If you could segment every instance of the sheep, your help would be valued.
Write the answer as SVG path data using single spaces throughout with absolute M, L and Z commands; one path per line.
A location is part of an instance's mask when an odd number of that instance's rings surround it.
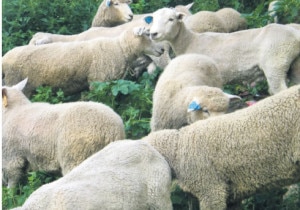
M 183 20 L 187 28 L 195 32 L 199 33 L 204 32 L 209 32 L 207 31 L 214 32 L 228 32 L 222 19 L 217 16 L 215 12 L 209 11 L 201 11 L 189 16 L 187 16 L 183 19 L 185 20 Z
M 135 20 L 121 25 L 109 28 L 110 27 L 93 27 L 81 33 L 73 35 L 68 35 L 54 34 L 42 32 L 35 33 L 28 45 L 38 45 L 47 44 L 55 42 L 64 42 L 83 41 L 95 39 L 101 37 L 116 37 L 120 35 L 123 31 L 128 30 L 134 28 L 138 25 L 146 25 L 143 19 Z M 131 63 L 130 69 L 133 69 L 133 73 L 137 75 L 151 64 L 151 65 L 155 64 L 154 68 L 158 67 L 162 69 L 168 64 L 170 60 L 169 51 L 169 46 L 164 43 L 164 52 L 161 56 L 157 57 L 149 55 L 142 55 L 135 61 Z M 148 71 L 151 73 L 151 70 Z
M 215 12 L 209 11 L 200 11 L 192 15 L 190 15 L 186 12 L 185 11 L 186 16 L 183 20 L 187 28 L 193 31 L 198 33 L 205 32 L 221 32 L 225 33 L 232 32 L 240 30 L 243 30 L 247 28 L 247 23 L 245 19 L 241 17 L 241 14 L 237 11 L 231 8 L 224 8 Z M 180 12 L 181 11 L 175 8 L 176 12 Z
M 233 32 L 247 29 L 247 23 L 245 19 L 246 18 L 243 18 L 239 12 L 231 8 L 223 8 L 215 12 L 215 13 L 223 22 L 227 32 Z
M 144 53 L 158 56 L 162 54 L 163 50 L 160 44 L 157 44 L 150 40 L 148 31 L 143 27 L 138 27 L 124 32 L 119 36 L 111 38 L 100 38 L 88 41 L 65 43 L 54 43 L 46 45 L 32 46 L 31 45 L 16 47 L 5 54 L 2 60 L 2 69 L 5 76 L 4 80 L 7 85 L 12 85 L 29 76 L 28 86 L 25 89 L 25 93 L 28 97 L 35 88 L 41 85 L 48 85 L 54 88 L 61 88 L 66 95 L 73 94 L 88 88 L 89 81 L 106 81 L 120 79 L 126 75 L 129 65 Z
M 240 201 L 256 193 L 266 191 L 300 182 L 300 84 L 266 98 L 249 107 L 228 114 L 199 121 L 178 130 L 172 129 L 153 132 L 141 140 L 148 142 L 164 156 L 171 167 L 172 175 L 182 189 L 191 193 L 198 198 L 201 210 L 212 209 L 224 210 L 238 208 Z
M 224 93 L 220 88 L 222 87 L 222 81 L 220 73 L 217 68 L 215 62 L 207 56 L 196 54 L 184 54 L 173 59 L 164 70 L 157 82 L 153 95 L 153 102 L 151 122 L 150 121 L 151 131 L 155 131 L 165 129 L 178 129 L 183 126 L 190 124 L 198 120 L 223 114 L 227 111 L 229 104 L 230 98 L 236 98 L 238 97 Z
M 99 27 L 101 26 L 106 27 L 110 27 L 115 26 L 131 21 L 133 17 L 133 14 L 128 4 L 130 4 L 132 0 L 103 0 L 99 7 L 98 8 L 97 12 L 93 19 L 92 23 L 92 27 Z
M 68 174 L 60 179 L 49 184 L 44 185 L 31 194 L 22 206 L 16 209 L 44 210 L 61 209 L 69 210 L 78 209 L 99 209 L 138 210 L 147 210 L 151 209 L 160 210 L 172 210 L 172 205 L 170 197 L 171 179 L 171 171 L 167 162 L 154 148 L 144 141 L 136 140 L 123 140 L 111 143 L 103 149 L 92 156 L 75 168 Z
M 23 176 L 26 170 L 41 170 L 61 175 L 65 175 L 89 156 L 98 151 L 111 142 L 125 138 L 125 131 L 123 122 L 119 115 L 109 107 L 103 104 L 94 102 L 73 102 L 53 105 L 46 103 L 31 103 L 22 91 L 27 82 L 27 78 L 19 83 L 11 87 L 6 86 L 2 87 L 2 170 L 4 179 L 3 182 L 11 188 L 16 186 Z
M 245 80 L 251 82 L 266 77 L 269 87 L 269 94 L 275 94 L 283 90 L 287 89 L 286 80 L 288 70 L 291 68 L 291 72 L 297 72 L 292 63 L 299 59 L 300 51 L 300 32 L 288 26 L 277 24 L 270 24 L 264 27 L 260 28 L 246 30 L 230 33 L 217 33 L 209 32 L 197 34 L 188 29 L 183 22 L 184 14 L 177 12 L 174 9 L 166 8 L 155 11 L 152 16 L 146 17 L 148 20 L 152 18 L 152 22 L 150 28 L 150 35 L 153 40 L 158 41 L 168 41 L 176 56 L 187 53 L 197 53 L 206 55 L 211 57 L 216 61 L 225 84 L 236 83 Z

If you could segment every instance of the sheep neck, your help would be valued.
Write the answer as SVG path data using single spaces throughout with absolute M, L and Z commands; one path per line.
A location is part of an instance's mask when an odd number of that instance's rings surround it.
M 142 49 L 141 51 L 142 46 L 139 45 L 142 44 L 135 41 L 141 37 L 135 37 L 131 31 L 127 31 L 120 35 L 119 41 L 119 45 L 121 49 L 122 53 L 124 57 L 127 61 L 132 61 L 136 59 L 142 54 Z M 131 32 L 132 34 L 132 35 L 130 34 Z M 129 62 L 128 63 L 129 65 Z
M 176 36 L 171 40 L 169 40 L 171 46 L 173 50 L 176 55 L 177 56 L 185 53 L 186 49 L 188 49 L 188 48 L 190 44 L 189 40 L 193 40 L 196 35 L 193 32 L 186 28 L 185 24 L 183 23 L 181 23 L 179 27 L 179 30 Z M 188 44 L 185 44 L 186 43 Z

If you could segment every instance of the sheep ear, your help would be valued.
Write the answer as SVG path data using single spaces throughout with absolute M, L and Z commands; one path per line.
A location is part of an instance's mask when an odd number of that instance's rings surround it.
M 176 12 L 176 16 L 179 21 L 182 22 L 184 18 L 184 17 L 187 15 L 181 12 Z
M 186 9 L 189 10 L 190 10 L 194 3 L 194 2 L 191 3 L 185 6 Z
M 7 99 L 7 89 L 6 88 L 2 88 L 2 103 L 4 107 L 7 107 L 8 104 Z
M 11 87 L 16 89 L 22 91 L 26 85 L 28 80 L 28 78 L 25 78 L 24 80 L 13 86 Z
M 152 23 L 153 19 L 153 17 L 151 16 L 146 16 L 144 19 L 144 21 L 148 24 Z
M 224 92 L 225 95 L 230 99 L 238 99 L 242 100 L 242 98 L 236 95 L 232 95 Z
M 111 0 L 106 0 L 106 2 L 105 2 L 107 7 L 110 7 L 112 3 Z
M 201 110 L 202 109 L 201 105 L 196 101 L 194 100 L 189 104 L 187 112 L 193 112 L 191 111 Z
M 133 29 L 133 33 L 137 36 L 142 36 L 144 34 L 149 34 L 149 29 L 147 29 L 144 27 L 136 27 Z

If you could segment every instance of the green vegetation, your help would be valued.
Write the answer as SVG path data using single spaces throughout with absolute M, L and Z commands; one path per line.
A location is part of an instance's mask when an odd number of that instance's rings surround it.
M 24 45 L 28 43 L 34 33 L 39 31 L 62 34 L 75 34 L 87 30 L 90 26 L 95 13 L 102 0 L 79 0 L 75 1 L 65 0 L 55 0 L 51 1 L 37 0 L 2 0 L 3 13 L 2 24 L 2 55 L 14 47 Z M 67 96 L 60 90 L 53 90 L 51 87 L 45 86 L 37 88 L 36 93 L 31 99 L 33 101 L 43 101 L 55 104 L 65 102 L 81 100 L 85 101 L 89 100 L 101 102 L 113 108 L 122 118 L 125 124 L 127 138 L 138 139 L 148 134 L 150 130 L 149 124 L 151 115 L 152 103 L 152 96 L 157 79 L 161 72 L 158 68 L 155 73 L 151 75 L 144 73 L 138 79 L 128 77 L 123 80 L 104 82 L 94 82 L 90 84 L 91 88 L 90 91 L 85 91 L 72 96 Z M 269 19 L 267 8 L 270 1 L 264 0 L 251 0 L 247 1 L 233 0 L 215 0 L 211 1 L 195 0 L 192 11 L 207 10 L 213 11 L 225 7 L 231 7 L 236 9 L 242 13 L 247 20 L 250 28 L 259 27 L 266 25 Z M 8 209 L 22 205 L 26 198 L 36 189 L 43 184 L 48 183 L 58 178 L 58 177 L 42 172 L 29 172 L 27 175 L 27 180 L 19 185 L 17 189 L 2 188 L 2 209 Z M 282 196 L 287 190 L 281 189 L 268 193 L 255 195 L 244 201 L 243 206 L 243 210 L 255 210 L 272 209 L 276 210 L 287 209 L 291 210 L 300 209 L 300 191 L 297 196 L 293 195 L 283 201 Z M 242 96 L 245 100 L 260 99 L 258 96 L 267 96 L 267 86 L 265 81 L 255 84 L 245 84 L 227 85 L 224 87 L 225 91 Z M 131 6 L 134 13 L 143 13 L 152 12 L 164 6 L 169 6 L 173 7 L 179 4 L 185 5 L 191 3 L 191 0 L 165 0 L 161 1 L 151 0 L 134 0 Z M 300 0 L 281 0 L 281 3 L 276 8 L 281 23 L 299 22 Z M 172 194 L 172 200 L 174 205 L 174 209 L 199 209 L 195 199 L 176 186 Z

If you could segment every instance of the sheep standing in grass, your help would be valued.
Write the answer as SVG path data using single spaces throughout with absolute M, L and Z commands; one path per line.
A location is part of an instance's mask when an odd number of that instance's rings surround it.
M 209 32 L 197 34 L 188 29 L 183 22 L 184 14 L 177 12 L 174 9 L 164 8 L 153 13 L 153 15 L 145 18 L 148 20 L 152 18 L 150 33 L 152 39 L 158 41 L 168 41 L 176 55 L 191 53 L 197 53 L 206 55 L 212 57 L 216 62 L 220 71 L 225 84 L 232 83 L 238 83 L 245 80 L 249 82 L 259 79 L 265 76 L 269 86 L 269 93 L 274 94 L 287 88 L 286 81 L 287 73 L 291 67 L 291 72 L 298 72 L 292 64 L 298 59 L 300 59 L 300 31 L 296 30 L 291 27 L 277 24 L 271 24 L 261 28 L 245 30 L 232 33 L 217 33 Z
M 61 174 L 65 175 L 72 169 L 92 154 L 100 150 L 106 145 L 113 141 L 125 138 L 125 132 L 122 119 L 110 108 L 104 104 L 92 102 L 76 102 L 53 105 L 46 103 L 31 103 L 22 92 L 27 80 L 26 79 L 12 87 L 2 87 L 2 99 L 3 103 L 2 110 L 2 170 L 4 179 L 3 181 L 8 184 L 8 187 L 15 187 L 23 176 L 26 170 L 42 170 L 48 172 Z
M 131 21 L 133 17 L 133 14 L 129 6 L 131 2 L 131 0 L 103 0 L 99 7 L 97 12 L 93 19 L 92 23 L 92 27 L 100 27 L 98 26 L 106 27 L 110 27 L 120 25 L 127 22 Z
M 68 174 L 60 179 L 49 184 L 45 184 L 34 192 L 26 201 L 23 206 L 15 209 L 45 210 L 62 209 L 68 210 L 79 209 L 131 210 L 172 210 L 172 205 L 170 197 L 171 177 L 171 171 L 167 162 L 154 148 L 144 141 L 122 140 L 110 144 L 86 160 Z
M 199 121 L 178 130 L 164 130 L 151 133 L 143 139 L 148 142 L 166 158 L 179 185 L 184 190 L 190 192 L 199 199 L 201 210 L 214 209 L 222 210 L 238 208 L 240 201 L 256 193 L 274 189 L 300 182 L 300 85 L 297 85 L 260 101 L 254 105 L 244 109 L 228 114 Z
M 206 56 L 198 54 L 186 54 L 174 58 L 168 65 L 158 79 L 153 96 L 153 106 L 151 122 L 151 131 L 154 131 L 171 128 L 176 129 L 199 120 L 218 115 L 223 114 L 227 111 L 229 104 L 230 98 L 235 97 L 228 94 L 226 94 L 220 89 L 222 86 L 222 81 L 220 73 L 217 68 L 215 62 L 210 58 Z
M 130 65 L 134 61 L 141 55 L 145 53 L 160 56 L 163 52 L 161 45 L 151 41 L 147 30 L 143 27 L 139 27 L 122 32 L 120 36 L 112 38 L 99 38 L 94 40 L 68 43 L 55 43 L 47 45 L 34 46 L 28 45 L 15 48 L 6 53 L 3 57 L 2 69 L 5 76 L 5 84 L 12 85 L 27 77 L 29 78 L 28 86 L 25 90 L 26 95 L 30 95 L 39 85 L 48 85 L 54 88 L 61 88 L 65 94 L 73 94 L 88 88 L 89 82 L 94 81 L 106 81 L 120 79 L 125 76 Z

